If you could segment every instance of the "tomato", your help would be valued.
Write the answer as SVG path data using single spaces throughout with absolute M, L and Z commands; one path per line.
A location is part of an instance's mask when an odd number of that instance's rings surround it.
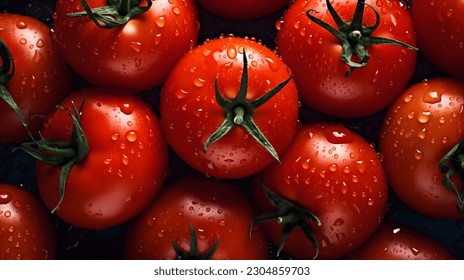
M 258 175 L 253 194 L 261 215 L 255 219 L 255 223 L 263 222 L 268 235 L 275 244 L 279 244 L 279 249 L 299 259 L 315 258 L 332 259 L 340 257 L 359 246 L 378 228 L 385 214 L 389 195 L 384 170 L 376 152 L 364 138 L 340 124 L 328 123 L 303 124 L 292 143 L 283 156 L 281 164 L 273 164 Z M 277 218 L 277 222 L 271 220 Z
M 464 1 L 435 0 L 437 1 L 414 1 L 411 5 L 411 13 L 417 36 L 418 45 L 423 55 L 438 68 L 452 76 L 460 78 L 464 78 L 464 64 L 457 61 L 464 62 L 464 37 L 463 33 L 464 27 L 464 22 L 462 19 L 464 16 Z
M 412 227 L 407 225 L 402 225 L 392 222 L 384 222 L 370 238 L 357 249 L 347 255 L 346 259 L 369 260 L 452 260 L 454 258 L 443 245 L 431 237 Z
M 28 259 L 39 260 L 54 259 L 56 256 L 56 242 L 54 225 L 50 216 L 43 204 L 32 194 L 25 190 L 20 189 L 13 185 L 5 183 L 0 183 L 0 260 L 15 259 Z
M 401 1 L 391 0 L 369 0 L 365 1 L 349 0 L 320 1 L 316 0 L 296 0 L 276 24 L 277 29 L 276 40 L 277 50 L 286 64 L 292 69 L 302 102 L 311 108 L 328 115 L 339 117 L 362 117 L 381 111 L 397 98 L 408 84 L 415 69 L 417 55 L 413 47 L 415 43 L 415 34 L 411 18 L 405 6 Z M 331 6 L 334 16 L 329 12 Z
M 383 155 L 383 163 L 390 184 L 393 190 L 402 201 L 416 211 L 425 215 L 436 218 L 462 218 L 460 212 L 464 210 L 461 205 L 460 211 L 456 210 L 458 200 L 456 194 L 447 189 L 442 182 L 445 174 L 440 171 L 439 164 L 443 157 L 464 138 L 464 82 L 455 79 L 445 78 L 434 78 L 416 83 L 407 89 L 392 105 L 385 117 L 379 140 L 379 149 Z M 462 189 L 462 182 L 458 174 L 451 177 L 455 185 L 456 192 L 460 193 Z
M 256 0 L 252 1 L 242 0 L 225 0 L 221 1 L 211 0 L 197 0 L 198 4 L 202 6 L 206 10 L 211 13 L 217 16 L 228 19 L 239 20 L 251 20 L 260 18 L 276 12 L 281 9 L 287 5 L 292 1 L 286 0 Z
M 268 241 L 261 228 L 254 229 L 252 237 L 249 236 L 250 224 L 255 214 L 254 210 L 245 194 L 237 187 L 225 181 L 210 179 L 200 176 L 177 178 L 168 183 L 154 202 L 128 226 L 125 247 L 125 254 L 127 259 L 174 259 L 178 258 L 191 259 L 200 259 L 205 256 L 214 259 L 238 259 L 242 260 L 251 259 L 268 259 Z M 178 247 L 178 252 L 174 251 L 174 247 Z
M 196 44 L 199 28 L 195 3 L 193 0 L 161 0 L 153 1 L 141 0 L 137 1 L 121 0 L 111 2 L 121 3 L 120 8 L 113 7 L 113 15 L 105 15 L 98 19 L 93 20 L 87 15 L 72 17 L 67 14 L 83 12 L 84 8 L 79 0 L 59 0 L 56 5 L 56 14 L 54 32 L 58 47 L 74 70 L 91 84 L 108 87 L 130 89 L 140 91 L 161 85 L 171 69 L 179 58 Z M 98 22 L 106 27 L 112 24 L 102 24 L 103 19 L 110 20 L 115 17 L 125 17 L 135 12 L 137 8 L 147 7 L 151 5 L 147 11 L 137 14 L 113 28 L 100 28 L 94 21 Z M 92 8 L 106 6 L 111 1 L 97 0 L 87 0 L 88 6 Z
M 154 197 L 165 180 L 168 170 L 168 153 L 167 146 L 156 115 L 142 99 L 124 92 L 99 88 L 87 88 L 72 93 L 61 104 L 62 108 L 55 110 L 47 119 L 42 134 L 43 139 L 48 140 L 48 143 L 39 142 L 37 149 L 40 153 L 36 165 L 37 183 L 40 195 L 48 208 L 53 209 L 55 214 L 69 224 L 88 229 L 102 229 L 121 224 L 137 215 Z M 76 131 L 76 125 L 69 115 L 77 116 L 72 107 L 80 108 L 78 116 L 82 133 Z M 88 150 L 86 154 L 82 155 L 86 148 L 81 138 L 77 142 L 75 134 L 85 134 Z M 66 182 L 59 181 L 66 169 L 69 169 Z M 54 159 L 58 162 L 47 162 Z M 30 145 L 37 145 L 33 141 Z M 64 191 L 64 196 L 59 194 Z M 28 147 L 23 145 L 23 149 Z
M 72 72 L 59 53 L 50 35 L 50 28 L 45 24 L 34 18 L 25 15 L 2 13 L 0 17 L 0 36 L 12 57 L 0 57 L 0 66 L 2 67 L 1 82 L 16 103 L 28 125 L 30 132 L 36 135 L 42 124 L 42 119 L 36 115 L 45 115 L 52 111 L 57 103 L 69 93 L 72 85 Z M 4 100 L 0 99 L 0 124 L 0 143 L 15 144 L 30 139 L 28 134 L 17 114 Z M 9 59 L 12 64 L 9 73 L 2 71 Z M 10 73 L 10 78 L 5 78 Z
M 160 94 L 160 107 L 161 122 L 168 142 L 179 157 L 194 168 L 209 176 L 224 178 L 243 178 L 256 173 L 276 160 L 290 142 L 298 126 L 298 98 L 296 88 L 292 80 L 290 71 L 274 52 L 263 45 L 251 39 L 230 36 L 208 41 L 185 55 L 177 64 L 167 79 Z

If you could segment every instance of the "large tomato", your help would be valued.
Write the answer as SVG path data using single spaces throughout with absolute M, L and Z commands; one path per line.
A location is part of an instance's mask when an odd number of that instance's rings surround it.
M 313 258 L 332 259 L 340 257 L 359 246 L 378 228 L 385 214 L 388 198 L 388 188 L 383 168 L 375 150 L 362 137 L 340 124 L 317 123 L 303 125 L 282 158 L 281 164 L 273 164 L 259 174 L 254 190 L 254 198 L 262 214 L 256 218 L 255 222 L 266 222 L 264 226 L 270 238 L 280 249 L 299 259 Z
M 217 16 L 229 19 L 238 20 L 251 20 L 259 18 L 270 14 L 279 10 L 283 8 L 291 2 L 290 0 L 255 0 L 251 1 L 247 0 L 224 0 L 220 1 L 214 0 L 197 0 L 198 4 L 202 6 L 206 10 Z
M 48 208 L 53 209 L 58 216 L 67 223 L 80 227 L 91 229 L 101 229 L 121 224 L 138 214 L 155 196 L 167 175 L 168 161 L 167 145 L 155 114 L 139 97 L 122 92 L 97 88 L 90 88 L 73 92 L 61 104 L 62 108 L 55 110 L 47 119 L 41 134 L 44 140 L 38 140 L 22 147 L 39 158 L 36 165 L 37 182 L 40 195 Z
M 295 85 L 291 79 L 291 72 L 274 52 L 258 42 L 249 39 L 229 36 L 208 41 L 185 55 L 173 69 L 161 91 L 160 111 L 162 125 L 169 143 L 173 149 L 183 160 L 196 169 L 210 176 L 226 178 L 241 178 L 254 174 L 278 159 L 291 140 L 298 126 L 298 98 Z
M 37 115 L 46 115 L 52 111 L 57 103 L 69 93 L 72 83 L 72 72 L 58 51 L 50 35 L 50 29 L 47 25 L 32 17 L 16 14 L 0 13 L 0 37 L 3 42 L 2 48 L 8 51 L 2 52 L 0 60 L 1 71 L 0 86 L 6 90 L 15 102 L 28 125 L 30 133 L 36 134 L 42 125 L 42 119 Z M 0 143 L 17 143 L 28 140 L 29 136 L 23 124 L 17 114 L 4 100 L 0 99 Z
M 454 258 L 446 248 L 435 239 L 410 226 L 385 221 L 365 243 L 346 256 L 347 259 L 368 260 L 452 260 Z
M 435 0 L 433 1 L 413 1 L 411 5 L 411 14 L 417 35 L 417 39 L 419 48 L 426 58 L 441 70 L 456 77 L 464 78 L 464 40 L 464 23 L 463 19 L 464 15 L 464 2 L 456 0 Z
M 13 185 L 0 183 L 0 260 L 15 259 L 30 259 L 39 260 L 54 259 L 56 256 L 56 247 L 57 245 L 54 225 L 51 218 L 44 205 L 26 190 L 22 190 Z
M 316 110 L 329 115 L 340 117 L 358 117 L 370 115 L 381 110 L 394 101 L 407 85 L 415 69 L 417 53 L 411 49 L 415 44 L 415 33 L 410 15 L 402 1 L 392 0 L 368 0 L 364 3 L 358 0 L 336 0 L 332 1 L 306 0 L 296 0 L 277 23 L 277 33 L 276 40 L 277 50 L 286 64 L 292 69 L 302 102 Z
M 445 155 L 464 140 L 464 84 L 461 80 L 446 78 L 434 78 L 416 83 L 406 90 L 392 105 L 385 117 L 379 140 L 379 148 L 383 156 L 383 163 L 390 185 L 399 198 L 410 207 L 420 213 L 437 218 L 461 218 L 464 210 L 462 203 L 462 175 L 456 174 L 450 177 L 454 184 L 455 191 L 448 190 L 443 183 L 444 175 L 438 165 Z M 462 161 L 463 148 L 456 151 L 452 161 Z M 462 204 L 457 207 L 459 200 Z
M 125 245 L 126 259 L 200 259 L 204 258 L 245 260 L 250 259 L 268 259 L 268 241 L 261 228 L 255 228 L 251 239 L 249 235 L 251 221 L 256 213 L 244 193 L 237 187 L 228 183 L 199 176 L 177 179 L 167 184 L 152 205 L 148 208 L 129 225 Z
M 183 54 L 196 45 L 199 27 L 195 2 L 191 0 L 140 0 L 136 1 L 128 0 L 107 1 L 103 0 L 59 0 L 56 5 L 56 16 L 54 24 L 55 36 L 59 48 L 69 63 L 76 72 L 92 84 L 108 87 L 141 90 L 147 90 L 162 83 L 175 63 Z M 86 14 L 84 7 L 80 2 L 86 3 L 90 9 L 110 5 L 112 10 L 99 17 L 93 18 Z M 112 21 L 119 18 L 123 21 L 113 26 L 113 22 L 103 24 L 103 20 Z M 69 16 L 80 12 L 85 12 L 79 16 Z M 96 23 L 102 24 L 104 28 L 99 27 Z M 148 10 L 141 12 L 142 8 Z

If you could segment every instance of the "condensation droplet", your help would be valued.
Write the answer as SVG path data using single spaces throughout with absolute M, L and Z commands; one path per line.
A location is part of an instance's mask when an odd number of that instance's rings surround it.
M 423 102 L 425 102 L 431 104 L 437 103 L 441 101 L 442 93 L 436 92 L 438 91 L 431 91 L 423 95 Z
M 126 138 L 128 140 L 126 141 L 133 142 L 137 141 L 138 136 L 136 132 L 132 130 L 130 131 L 128 131 L 125 135 Z
M 165 16 L 159 16 L 161 17 L 157 17 L 155 20 L 155 24 L 160 28 L 163 28 L 165 26 L 166 20 Z
M 426 123 L 430 120 L 431 116 L 431 112 L 429 111 L 425 111 L 423 112 L 419 114 L 418 114 L 417 118 L 420 123 Z
M 24 29 L 28 27 L 27 23 L 23 21 L 18 21 L 16 24 L 17 28 L 22 29 Z

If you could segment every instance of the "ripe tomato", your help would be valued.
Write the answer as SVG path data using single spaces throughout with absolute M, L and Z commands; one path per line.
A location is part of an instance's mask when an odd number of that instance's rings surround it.
M 339 124 L 317 123 L 303 125 L 282 158 L 282 164 L 274 164 L 259 173 L 254 190 L 254 198 L 261 213 L 269 213 L 257 217 L 254 222 L 262 222 L 275 218 L 279 221 L 264 223 L 267 234 L 273 242 L 280 245 L 280 249 L 299 259 L 313 258 L 330 259 L 338 258 L 359 246 L 378 228 L 385 214 L 388 198 L 388 191 L 386 179 L 381 163 L 375 150 L 359 135 Z M 268 190 L 263 193 L 263 187 Z
M 368 240 L 352 252 L 346 256 L 347 259 L 366 260 L 452 260 L 454 258 L 442 244 L 427 235 L 416 229 L 407 225 L 402 225 L 391 222 L 384 222 Z
M 141 0 L 137 1 L 121 0 L 114 1 L 94 0 L 87 0 L 88 6 L 94 8 L 105 6 L 110 2 L 121 3 L 121 8 L 113 7 L 113 15 L 101 16 L 106 19 L 112 19 L 121 16 L 125 17 L 134 12 L 136 8 L 151 6 L 147 11 L 132 17 L 126 22 L 113 28 L 101 28 L 87 15 L 72 17 L 67 14 L 83 12 L 84 8 L 79 0 L 59 0 L 56 5 L 56 14 L 54 32 L 58 47 L 74 70 L 90 83 L 106 87 L 146 90 L 161 84 L 164 80 L 175 63 L 183 54 L 196 45 L 198 33 L 197 11 L 194 0 L 161 0 L 153 1 Z M 130 3 L 129 13 L 124 9 Z M 98 18 L 96 22 L 102 23 L 102 19 Z M 107 23 L 105 27 L 111 26 Z
M 1 57 L 0 64 L 2 71 L 0 80 L 19 108 L 26 122 L 29 122 L 28 129 L 35 135 L 42 125 L 42 118 L 33 116 L 49 114 L 54 108 L 56 104 L 69 93 L 72 83 L 72 73 L 69 67 L 62 58 L 50 36 L 50 27 L 34 18 L 25 15 L 2 13 L 0 17 L 0 37 L 11 54 L 11 58 Z M 0 143 L 17 143 L 28 140 L 29 136 L 16 112 L 4 100 L 0 99 L 0 139 Z M 2 73 L 9 59 L 13 63 L 9 73 Z M 10 79 L 5 76 L 11 74 Z
M 44 206 L 32 194 L 25 190 L 22 190 L 13 185 L 4 183 L 0 183 L 0 260 L 15 259 L 32 259 L 37 260 L 54 259 L 56 255 L 56 242 L 54 226 L 52 222 L 51 217 Z
M 367 0 L 365 5 L 357 5 L 365 1 L 349 0 L 320 1 L 316 0 L 296 0 L 277 24 L 276 46 L 278 52 L 294 73 L 296 82 L 302 102 L 314 109 L 325 114 L 340 117 L 357 117 L 366 116 L 380 111 L 394 101 L 407 85 L 414 71 L 417 53 L 407 48 L 415 44 L 415 34 L 410 16 L 404 4 L 396 0 Z M 380 37 L 397 40 L 393 43 L 378 42 Z M 339 16 L 330 14 L 330 6 Z M 325 22 L 328 26 L 323 27 L 319 21 Z M 331 29 L 337 36 L 325 29 Z M 398 40 L 410 46 L 401 45 Z
M 242 178 L 256 173 L 276 160 L 290 142 L 298 126 L 298 95 L 289 70 L 276 54 L 261 44 L 250 39 L 235 37 L 222 37 L 207 42 L 188 53 L 176 65 L 163 86 L 160 97 L 160 106 L 161 122 L 169 144 L 178 155 L 191 166 L 209 176 L 225 178 Z
M 256 0 L 252 1 L 244 0 L 224 0 L 220 1 L 212 0 L 197 0 L 198 4 L 202 6 L 206 10 L 217 16 L 224 18 L 236 20 L 251 20 L 266 16 L 279 10 L 283 8 L 291 2 L 290 0 Z
M 439 162 L 451 149 L 464 139 L 464 82 L 455 79 L 443 78 L 434 78 L 414 84 L 403 93 L 392 105 L 385 117 L 379 140 L 379 149 L 383 156 L 383 164 L 390 184 L 393 190 L 403 202 L 416 211 L 428 216 L 438 218 L 463 218 L 456 209 L 458 201 L 457 196 L 443 185 L 444 174 L 439 170 Z M 462 182 L 458 174 L 451 177 L 458 193 L 462 191 Z M 461 205 L 460 212 L 464 211 Z
M 58 206 L 55 212 L 62 220 L 75 226 L 90 229 L 101 229 L 121 224 L 133 217 L 148 205 L 163 183 L 167 175 L 168 161 L 167 146 L 156 115 L 140 98 L 117 91 L 98 88 L 88 88 L 71 93 L 60 105 L 65 109 L 57 109 L 47 119 L 42 133 L 43 139 L 52 141 L 50 147 L 63 148 L 58 152 L 48 149 L 43 145 L 39 145 L 38 149 L 47 160 L 57 158 L 64 167 L 38 160 L 36 166 L 37 182 L 40 195 L 48 208 L 53 209 Z M 72 110 L 73 106 L 82 107 L 80 111 L 80 124 L 88 144 L 88 153 L 82 156 L 81 140 L 75 141 L 75 125 L 66 110 Z M 70 169 L 65 183 L 59 180 L 64 168 Z M 64 196 L 59 195 L 64 191 Z M 69 165 L 73 160 L 74 164 Z
M 268 259 L 268 241 L 263 231 L 259 228 L 254 229 L 251 239 L 249 235 L 250 224 L 255 214 L 250 202 L 242 191 L 235 186 L 225 182 L 199 176 L 179 179 L 168 183 L 154 202 L 129 225 L 126 238 L 125 253 L 127 259 L 169 259 L 184 258 L 199 259 L 212 253 L 211 259 Z M 174 246 L 178 247 L 179 253 L 174 250 Z
M 411 5 L 411 14 L 417 35 L 417 39 L 419 47 L 424 56 L 436 66 L 443 71 L 458 78 L 464 78 L 464 63 L 460 63 L 464 60 L 464 37 L 463 33 L 464 27 L 464 1 L 436 0 L 434 1 L 414 1 Z

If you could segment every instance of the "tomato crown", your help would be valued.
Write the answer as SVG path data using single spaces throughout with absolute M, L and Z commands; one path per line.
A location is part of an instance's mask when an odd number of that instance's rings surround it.
M 117 27 L 123 25 L 128 22 L 132 18 L 149 10 L 152 5 L 152 1 L 148 0 L 145 0 L 147 6 L 140 6 L 141 0 L 107 0 L 108 4 L 107 6 L 91 9 L 89 5 L 86 0 L 80 0 L 84 10 L 83 12 L 69 13 L 68 16 L 73 17 L 89 16 L 92 21 L 99 27 L 105 29 L 109 29 Z
M 177 255 L 177 259 L 182 260 L 207 260 L 212 258 L 218 247 L 220 238 L 217 239 L 211 248 L 210 248 L 203 254 L 200 253 L 198 249 L 198 242 L 197 237 L 194 226 L 190 223 L 190 248 L 189 252 L 186 251 L 179 247 L 176 240 L 173 240 L 173 248 Z
M 248 64 L 245 49 L 243 52 L 243 69 L 239 91 L 235 99 L 231 100 L 224 98 L 219 89 L 218 80 L 218 76 L 216 76 L 215 83 L 215 97 L 218 104 L 226 113 L 226 118 L 219 128 L 206 140 L 204 147 L 204 152 L 207 152 L 208 146 L 221 138 L 225 135 L 236 125 L 240 125 L 256 139 L 276 160 L 280 162 L 277 152 L 272 145 L 260 130 L 253 120 L 252 116 L 254 111 L 265 103 L 276 94 L 291 80 L 292 76 L 279 84 L 260 97 L 251 101 L 247 101 L 246 98 L 248 86 Z
M 342 54 L 341 58 L 344 63 L 350 67 L 344 76 L 348 77 L 354 69 L 364 67 L 367 65 L 370 56 L 365 46 L 380 44 L 390 44 L 400 46 L 412 50 L 418 50 L 418 49 L 400 41 L 391 38 L 375 37 L 370 35 L 376 30 L 380 23 L 380 14 L 372 5 L 365 3 L 365 0 L 358 0 L 352 21 L 347 23 L 343 21 L 332 5 L 329 0 L 326 0 L 327 9 L 337 25 L 338 29 L 312 15 L 313 12 L 318 13 L 318 11 L 314 9 L 309 9 L 306 13 L 308 18 L 328 31 L 336 37 L 340 42 L 342 46 Z M 368 26 L 363 26 L 362 23 L 365 5 L 374 11 L 376 18 L 374 25 Z
M 460 214 L 464 216 L 464 190 L 459 191 L 450 178 L 456 175 L 460 176 L 461 181 L 464 182 L 464 140 L 456 145 L 440 160 L 439 165 L 440 172 L 444 173 L 443 182 L 446 188 L 455 194 L 458 200 L 457 205 L 457 210 Z
M 269 202 L 277 208 L 275 212 L 267 213 L 257 217 L 252 221 L 249 233 L 251 237 L 253 226 L 256 224 L 267 221 L 274 220 L 283 225 L 283 228 L 280 243 L 277 252 L 277 257 L 283 249 L 288 235 L 297 227 L 301 228 L 305 235 L 311 242 L 314 246 L 316 250 L 315 256 L 312 259 L 316 259 L 319 253 L 319 245 L 313 233 L 313 231 L 308 222 L 315 222 L 318 226 L 322 225 L 320 219 L 315 215 L 305 208 L 272 192 L 262 184 L 262 188 Z

